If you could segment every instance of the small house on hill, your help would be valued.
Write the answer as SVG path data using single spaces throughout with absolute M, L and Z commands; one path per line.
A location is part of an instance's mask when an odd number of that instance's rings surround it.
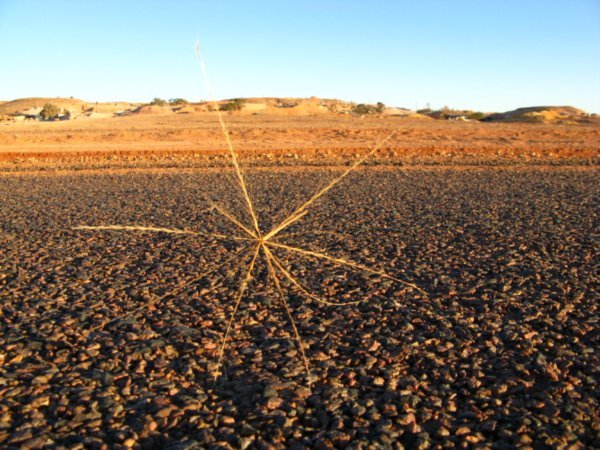
M 445 117 L 446 120 L 457 121 L 467 121 L 468 119 L 467 115 L 465 114 L 446 114 Z

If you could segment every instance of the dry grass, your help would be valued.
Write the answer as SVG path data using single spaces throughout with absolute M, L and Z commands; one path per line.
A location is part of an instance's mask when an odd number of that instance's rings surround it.
M 75 227 L 80 230 L 104 230 L 153 232 L 209 236 L 220 241 L 240 241 L 248 243 L 243 248 L 221 264 L 202 273 L 193 279 L 160 297 L 154 299 L 143 306 L 102 324 L 98 328 L 127 316 L 136 314 L 148 306 L 169 297 L 175 296 L 190 285 L 208 276 L 228 264 L 236 260 L 243 274 L 235 299 L 233 311 L 230 316 L 219 349 L 218 359 L 214 372 L 215 379 L 220 375 L 226 346 L 236 319 L 236 314 L 254 275 L 258 261 L 265 261 L 268 277 L 272 283 L 279 300 L 291 324 L 294 336 L 300 352 L 307 375 L 308 385 L 312 384 L 308 360 L 302 339 L 292 315 L 282 281 L 285 280 L 303 297 L 323 304 L 339 306 L 356 304 L 362 301 L 342 302 L 331 302 L 316 295 L 299 281 L 274 253 L 274 250 L 282 250 L 289 254 L 331 263 L 356 271 L 377 275 L 408 286 L 426 295 L 424 291 L 414 284 L 406 282 L 381 271 L 373 269 L 349 260 L 328 255 L 324 253 L 289 245 L 275 240 L 282 232 L 305 216 L 318 200 L 344 179 L 368 158 L 378 151 L 384 144 L 394 136 L 392 132 L 335 178 L 297 208 L 283 220 L 269 230 L 261 229 L 261 222 L 248 188 L 244 174 L 230 137 L 230 133 L 222 115 L 218 110 L 200 51 L 197 45 L 198 57 L 211 99 L 216 108 L 219 122 L 226 143 L 228 154 L 234 170 L 238 190 L 250 223 L 246 223 L 221 205 L 209 200 L 210 206 L 237 228 L 239 234 L 229 234 L 207 233 L 186 230 L 144 226 L 123 226 L 119 225 L 83 226 Z

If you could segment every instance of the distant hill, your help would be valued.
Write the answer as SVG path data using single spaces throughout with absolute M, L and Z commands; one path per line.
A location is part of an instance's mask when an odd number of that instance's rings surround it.
M 547 123 L 568 124 L 583 123 L 596 121 L 584 111 L 570 106 L 538 106 L 534 107 L 525 107 L 502 113 L 491 114 L 483 120 L 487 121 L 520 122 Z
M 218 108 L 225 112 L 243 115 L 275 115 L 298 116 L 341 114 L 363 115 L 367 114 L 442 120 L 478 120 L 493 122 L 516 122 L 562 124 L 600 123 L 600 118 L 570 106 L 545 106 L 525 107 L 501 113 L 483 113 L 465 110 L 453 110 L 446 108 L 437 111 L 425 110 L 414 111 L 403 108 L 386 106 L 381 103 L 374 105 L 367 105 L 335 99 L 323 99 L 315 97 L 305 98 L 288 98 L 266 97 L 258 98 L 225 99 L 217 101 Z M 13 116 L 19 114 L 36 115 L 46 103 L 50 103 L 70 112 L 70 118 L 83 118 L 110 117 L 116 115 L 136 115 L 187 114 L 209 113 L 215 111 L 215 105 L 211 102 L 190 103 L 183 101 L 179 102 L 143 103 L 115 102 L 89 102 L 74 98 L 53 98 L 33 97 L 0 102 L 0 120 L 13 120 Z
M 128 115 L 151 115 L 176 113 L 187 114 L 204 113 L 214 111 L 215 107 L 212 102 L 189 103 L 185 102 L 171 104 L 165 101 L 148 103 L 106 102 L 101 103 L 89 102 L 74 98 L 48 98 L 33 97 L 0 102 L 0 115 L 31 114 L 33 110 L 39 110 L 47 103 L 54 104 L 62 110 L 69 110 L 74 118 L 81 116 L 88 116 L 93 113 Z M 224 99 L 216 102 L 221 111 L 239 114 L 265 114 L 298 116 L 330 114 L 353 114 L 356 103 L 333 99 L 323 99 L 315 97 L 305 98 L 283 98 L 267 97 L 261 98 Z M 403 108 L 387 108 L 382 113 L 390 115 L 409 115 L 413 112 Z
M 33 97 L 29 98 L 24 98 L 8 101 L 0 102 L 0 114 L 11 115 L 25 112 L 32 109 L 41 108 L 48 102 L 57 106 L 61 109 L 66 109 L 71 111 L 75 114 L 90 113 L 90 112 L 101 113 L 112 113 L 132 108 L 135 105 L 127 102 L 88 102 L 74 98 L 54 98 Z
M 0 106 L 0 113 L 7 114 L 17 114 L 30 109 L 43 107 L 47 103 L 52 103 L 62 109 L 79 109 L 83 106 L 87 106 L 87 103 L 81 100 L 72 98 L 45 98 L 33 97 L 31 98 L 25 98 L 4 102 Z

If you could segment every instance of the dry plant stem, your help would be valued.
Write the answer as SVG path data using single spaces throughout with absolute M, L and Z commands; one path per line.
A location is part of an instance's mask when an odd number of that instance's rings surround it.
M 283 244 L 270 241 L 269 240 L 268 245 L 304 255 L 310 257 L 327 260 L 342 265 L 362 271 L 378 275 L 391 280 L 413 288 L 426 296 L 427 296 L 427 293 L 416 285 L 396 278 L 382 271 L 375 270 L 348 260 L 329 256 L 325 254 L 290 246 Z
M 226 218 L 250 236 L 250 239 L 257 239 L 256 233 L 252 231 L 235 218 L 234 216 L 219 205 L 213 204 L 214 208 Z
M 159 298 L 158 301 L 168 297 L 176 295 L 192 284 L 213 273 L 225 266 L 229 263 L 248 250 L 249 248 L 246 246 L 236 252 L 229 258 L 215 267 L 206 272 L 205 272 L 182 285 L 178 287 L 174 290 L 170 291 Z
M 261 243 L 257 243 L 254 252 L 253 256 L 245 276 L 240 285 L 233 311 L 231 315 L 227 326 L 226 331 L 221 343 L 217 365 L 214 374 L 215 381 L 218 377 L 220 368 L 222 363 L 225 346 L 230 333 L 233 322 L 238 309 L 248 284 L 252 277 L 252 273 L 261 247 Z
M 325 235 L 332 236 L 340 238 L 346 237 L 342 234 L 334 231 L 324 230 L 316 230 L 305 232 L 291 232 L 284 230 L 280 236 L 282 235 L 286 238 L 301 237 L 307 237 L 307 235 L 316 236 L 321 235 Z
M 246 201 L 246 205 L 251 216 L 256 235 L 260 236 L 261 234 L 259 226 L 259 222 L 249 195 L 245 181 L 235 152 L 232 144 L 229 131 L 224 121 L 218 104 L 215 99 L 212 88 L 200 49 L 200 44 L 196 41 L 196 52 L 198 57 L 210 100 L 215 108 L 218 118 L 226 143 L 230 156 L 231 156 L 237 178 L 245 200 Z
M 252 242 L 251 246 L 245 246 L 221 264 L 142 306 L 107 322 L 92 330 L 100 329 L 112 322 L 137 313 L 148 306 L 178 294 L 188 286 L 211 274 L 232 261 L 243 253 L 248 252 L 253 254 L 237 292 L 232 313 L 228 320 L 225 333 L 220 345 L 217 364 L 213 374 L 216 381 L 220 373 L 227 341 L 230 336 L 237 312 L 249 284 L 252 278 L 257 259 L 262 250 L 268 269 L 268 277 L 272 278 L 277 293 L 293 329 L 295 340 L 300 350 L 310 387 L 312 383 L 308 360 L 301 337 L 284 294 L 278 272 L 288 281 L 305 297 L 327 305 L 339 306 L 356 304 L 364 300 L 341 303 L 329 302 L 313 294 L 285 268 L 270 249 L 278 248 L 312 258 L 325 260 L 357 270 L 381 276 L 411 287 L 426 295 L 424 291 L 415 285 L 401 280 L 384 273 L 341 258 L 336 258 L 324 254 L 271 241 L 273 237 L 306 215 L 310 206 L 328 192 L 367 159 L 381 148 L 395 133 L 391 133 L 341 174 L 317 192 L 280 223 L 263 236 L 259 224 L 259 220 L 249 193 L 237 155 L 232 144 L 230 133 L 213 94 L 211 85 L 200 50 L 199 42 L 196 42 L 196 51 L 211 102 L 214 106 L 234 169 L 236 178 L 252 223 L 250 227 L 245 224 L 247 220 L 239 220 L 224 208 L 207 199 L 212 209 L 216 209 L 220 214 L 242 231 L 241 236 L 154 227 L 134 226 L 79 226 L 74 229 L 87 230 L 125 230 L 209 236 L 217 239 Z M 245 255 L 240 262 L 247 260 Z
M 121 227 L 117 226 L 97 227 L 87 227 L 74 227 L 74 229 L 103 229 L 118 230 L 136 228 L 134 227 Z M 215 270 L 205 273 L 191 281 L 185 284 L 182 288 L 184 288 L 188 285 L 192 283 L 213 272 Z M 39 317 L 43 318 L 52 313 L 56 312 L 58 310 L 55 308 L 44 311 Z M 93 309 L 102 304 L 106 304 L 106 301 L 102 300 L 93 304 L 88 307 L 91 309 Z M 82 304 L 86 301 L 80 300 L 69 304 L 71 308 Z M 243 249 L 235 253 L 234 257 L 230 258 L 227 262 L 231 261 L 235 257 L 240 254 L 243 250 L 247 250 L 247 248 L 243 248 Z M 177 292 L 171 291 L 168 295 L 175 295 Z M 209 248 L 214 246 L 218 244 L 211 244 Z M 47 301 L 43 306 L 49 306 Z M 149 231 L 147 228 L 141 231 Z M 241 238 L 239 239 L 246 240 L 250 239 Z M 55 304 L 58 302 L 55 301 L 51 304 Z M 165 229 L 156 229 L 162 231 Z M 217 271 L 220 266 L 215 269 Z
M 343 306 L 354 305 L 365 301 L 364 299 L 355 301 L 345 302 L 338 302 L 336 303 L 327 301 L 318 297 L 312 293 L 296 279 L 292 276 L 290 272 L 286 270 L 278 259 L 270 252 L 265 245 L 265 250 L 269 255 L 274 263 L 282 274 L 300 291 L 300 293 L 313 300 L 320 303 L 331 306 Z
M 266 240 L 270 239 L 293 223 L 297 221 L 310 212 L 306 209 L 301 212 L 296 211 L 289 216 L 274 229 L 269 232 L 264 238 Z M 301 233 L 295 233 L 301 235 Z M 293 222 L 292 217 L 294 217 Z
M 365 155 L 354 162 L 352 166 L 351 166 L 338 177 L 333 180 L 326 186 L 315 194 L 295 211 L 285 220 L 266 234 L 264 238 L 268 239 L 274 236 L 282 230 L 298 220 L 306 213 L 306 209 L 314 202 L 326 193 L 353 171 L 368 158 L 376 152 L 390 139 L 394 136 L 395 131 L 392 131 L 386 138 L 381 141 Z
M 285 310 L 293 329 L 296 341 L 302 356 L 303 361 L 307 375 L 307 380 L 310 388 L 312 385 L 312 380 L 308 360 L 305 353 L 303 342 L 292 315 L 288 304 L 281 287 L 279 279 L 277 276 L 271 260 L 271 255 L 266 246 L 263 246 L 265 256 L 270 274 L 274 283 L 281 302 Z
M 241 254 L 247 251 L 248 247 L 246 246 L 239 250 L 232 256 L 218 265 L 187 282 L 183 285 L 176 288 L 166 293 L 159 297 L 149 300 L 147 304 L 137 308 L 117 317 L 105 322 L 98 326 L 91 329 L 91 331 L 95 331 L 102 330 L 105 326 L 109 324 L 130 316 L 135 315 L 144 309 L 148 308 L 150 306 L 167 298 L 178 294 L 192 284 L 212 274 L 235 259 Z
M 162 228 L 158 227 L 136 226 L 121 226 L 117 225 L 95 226 L 87 226 L 83 225 L 74 227 L 71 229 L 78 230 L 85 230 L 128 231 L 157 232 L 172 234 L 190 235 L 214 237 L 215 238 L 229 240 L 250 240 L 247 238 L 213 233 L 209 233 L 186 230 Z

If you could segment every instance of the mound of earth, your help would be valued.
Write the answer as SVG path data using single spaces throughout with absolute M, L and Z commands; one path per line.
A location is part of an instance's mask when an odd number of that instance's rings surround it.
M 183 114 L 187 114 L 194 113 L 198 112 L 196 107 L 188 104 L 178 108 L 174 109 L 173 111 L 177 113 Z
M 589 114 L 582 110 L 569 106 L 538 106 L 534 107 L 525 107 L 502 113 L 493 114 L 487 118 L 487 120 L 494 121 L 529 122 L 568 124 L 586 122 L 590 121 Z
M 137 107 L 140 104 L 134 104 L 127 102 L 104 102 L 100 103 L 90 103 L 89 105 L 93 112 L 100 113 L 112 113 L 110 114 L 121 112 Z
M 405 118 L 415 119 L 424 120 L 435 120 L 435 119 L 427 115 L 419 113 L 412 112 L 408 112 L 410 113 L 400 115 Z
M 247 99 L 242 111 L 254 113 L 261 113 L 291 116 L 303 116 L 325 114 L 335 112 L 335 109 L 331 107 L 332 101 L 312 97 L 310 98 L 259 98 Z
M 169 114 L 173 113 L 172 109 L 168 107 L 162 107 L 155 105 L 142 105 L 133 111 L 134 114 L 148 115 L 152 115 Z
M 263 101 L 257 100 L 255 101 L 247 101 L 243 106 L 243 111 L 253 113 L 263 113 L 267 110 L 268 104 Z
M 94 119 L 113 117 L 113 113 L 107 112 L 97 112 L 92 110 L 84 113 L 75 117 L 75 119 L 87 118 Z

